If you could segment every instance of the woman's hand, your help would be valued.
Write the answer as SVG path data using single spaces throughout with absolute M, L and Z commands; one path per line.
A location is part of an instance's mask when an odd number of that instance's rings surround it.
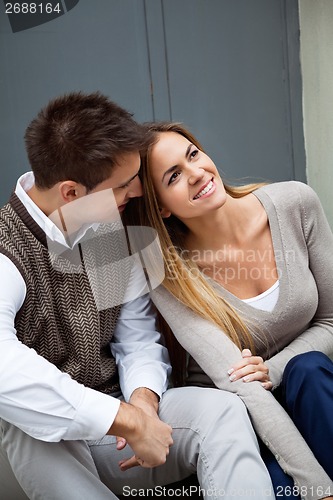
M 268 367 L 265 364 L 262 357 L 258 356 L 252 356 L 250 349 L 244 349 L 242 352 L 242 360 L 231 367 L 228 371 L 229 378 L 231 382 L 241 379 L 245 382 L 260 381 L 262 386 L 267 390 L 272 390 L 272 384 L 270 380 Z

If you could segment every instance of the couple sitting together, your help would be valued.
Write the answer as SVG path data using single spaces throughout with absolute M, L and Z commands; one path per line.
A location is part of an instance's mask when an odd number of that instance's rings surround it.
M 295 181 L 234 187 L 224 183 L 215 164 L 192 135 L 178 123 L 137 124 L 129 113 L 102 95 L 76 92 L 52 100 L 27 127 L 25 139 L 31 171 L 21 176 L 8 203 L 0 211 L 0 334 L 1 356 L 0 379 L 0 497 L 7 500 L 34 499 L 72 500 L 117 498 L 126 491 L 152 488 L 179 481 L 196 472 L 204 496 L 215 499 L 333 498 L 333 364 L 333 236 L 317 196 L 307 185 Z M 126 246 L 123 227 L 151 228 L 157 233 L 164 264 L 164 280 L 158 285 L 148 287 L 141 259 L 119 258 Z

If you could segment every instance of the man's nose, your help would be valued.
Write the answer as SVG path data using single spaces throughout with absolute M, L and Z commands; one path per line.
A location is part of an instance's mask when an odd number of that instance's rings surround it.
M 132 182 L 128 193 L 128 197 L 132 198 L 137 197 L 141 197 L 143 194 L 143 189 L 141 181 L 139 177 L 137 176 Z

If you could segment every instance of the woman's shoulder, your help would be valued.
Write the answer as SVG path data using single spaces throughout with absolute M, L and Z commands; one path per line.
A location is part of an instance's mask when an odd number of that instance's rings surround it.
M 307 184 L 299 181 L 292 180 L 290 181 L 283 181 L 266 184 L 257 189 L 255 192 L 259 192 L 263 191 L 270 195 L 274 195 L 276 196 L 295 193 L 301 195 L 302 197 L 307 196 L 311 196 L 312 193 L 315 193 L 313 189 Z
M 261 196 L 268 196 L 276 207 L 279 208 L 293 209 L 294 211 L 298 206 L 301 211 L 310 212 L 320 204 L 318 196 L 310 186 L 300 181 L 283 181 L 265 185 L 253 192 L 260 199 Z
M 304 183 L 297 181 L 288 181 L 284 182 L 279 182 L 266 185 L 258 189 L 254 193 L 265 207 L 268 213 L 275 212 L 281 227 L 288 227 L 291 234 L 300 229 L 301 229 L 306 239 L 310 233 L 311 228 L 316 224 L 316 220 L 324 218 L 324 211 L 318 196 L 310 186 Z

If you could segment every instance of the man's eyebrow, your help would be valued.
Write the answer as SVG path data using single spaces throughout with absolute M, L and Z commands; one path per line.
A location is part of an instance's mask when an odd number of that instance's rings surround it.
M 162 183 L 164 179 L 164 178 L 167 174 L 171 173 L 178 168 L 176 164 L 165 171 L 162 178 Z M 191 148 L 193 145 L 194 144 L 190 143 L 186 150 L 185 154 L 185 158 L 187 158 L 190 152 Z
M 139 171 L 134 175 L 130 178 L 130 179 L 123 183 L 117 186 L 117 188 L 121 188 L 124 187 L 137 177 L 139 175 Z

